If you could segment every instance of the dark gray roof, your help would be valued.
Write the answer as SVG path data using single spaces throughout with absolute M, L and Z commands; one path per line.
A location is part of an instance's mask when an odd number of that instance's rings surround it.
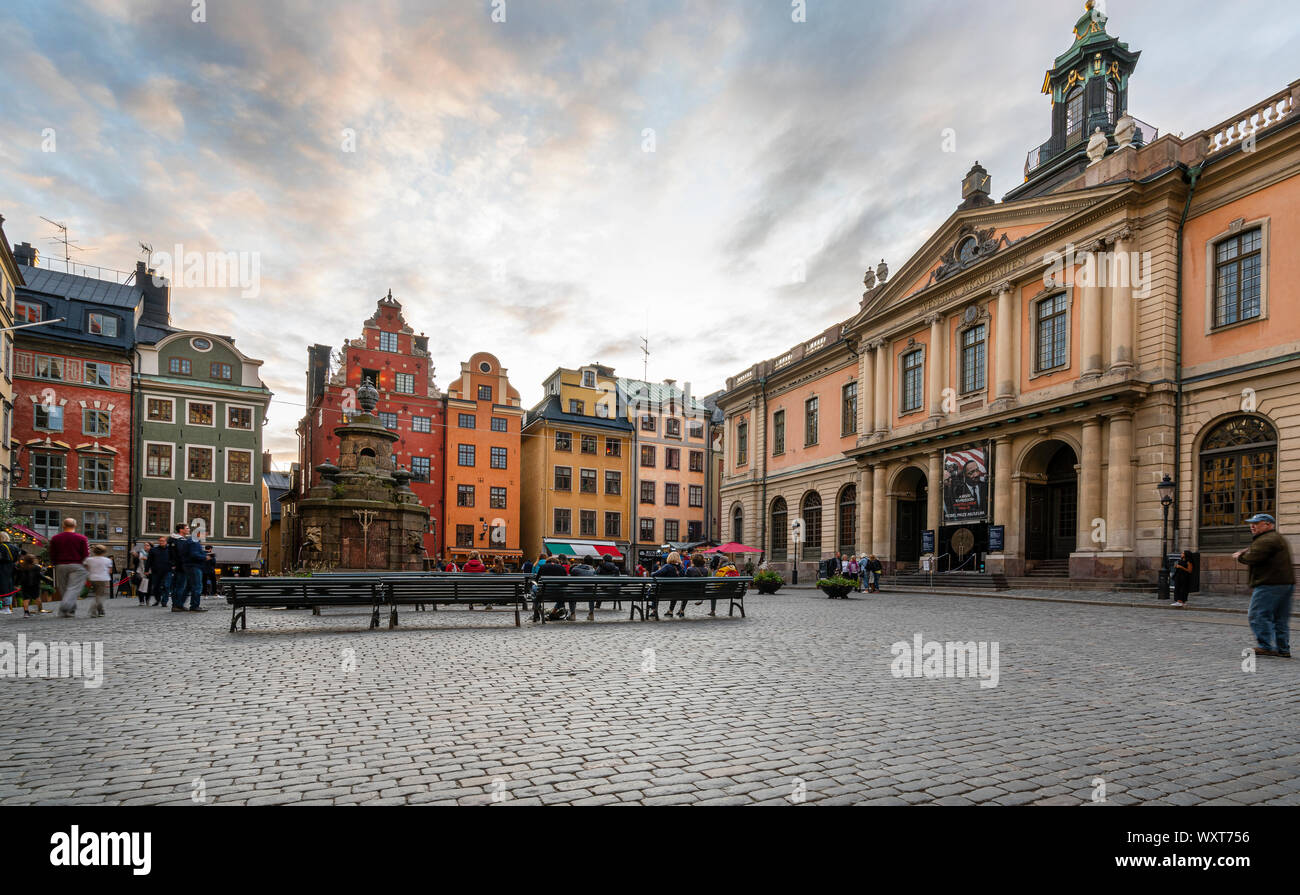
M 263 474 L 263 479 L 269 489 L 289 489 L 292 485 L 292 480 L 290 474 L 281 472 L 272 471 Z
M 23 266 L 22 274 L 26 284 L 25 291 L 32 292 L 121 308 L 135 308 L 143 301 L 143 291 L 135 284 L 125 285 L 99 279 L 69 274 L 44 268 Z
M 549 421 L 573 425 L 605 428 L 622 431 L 632 431 L 632 425 L 622 418 L 602 418 L 568 413 L 561 410 L 559 395 L 549 395 L 542 403 L 528 412 L 524 423 L 526 427 L 542 417 Z
M 151 325 L 141 324 L 136 327 L 136 341 L 140 343 L 150 344 L 154 344 L 171 334 L 178 331 L 172 327 L 164 328 Z

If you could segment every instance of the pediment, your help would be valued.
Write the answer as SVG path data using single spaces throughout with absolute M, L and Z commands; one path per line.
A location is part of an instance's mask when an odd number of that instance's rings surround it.
M 868 287 L 861 300 L 859 312 L 849 324 L 854 326 L 903 304 L 921 293 L 930 293 L 970 279 L 977 279 L 1003 266 L 1000 261 L 1014 257 L 1019 244 L 1053 229 L 1077 217 L 1122 191 L 1125 187 L 1112 185 L 1056 195 L 962 210 L 953 213 L 886 283 L 877 282 L 870 271 L 864 283 Z

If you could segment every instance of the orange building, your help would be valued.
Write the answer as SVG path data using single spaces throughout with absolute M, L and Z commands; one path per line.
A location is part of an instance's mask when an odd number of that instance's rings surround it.
M 524 413 L 518 391 L 510 385 L 506 371 L 494 355 L 481 351 L 461 365 L 461 377 L 448 386 L 446 404 L 445 520 L 442 528 L 446 544 L 443 558 L 461 565 L 476 551 L 489 566 L 494 558 L 501 557 L 509 568 L 521 561 L 520 539 L 521 481 L 522 470 L 521 433 Z

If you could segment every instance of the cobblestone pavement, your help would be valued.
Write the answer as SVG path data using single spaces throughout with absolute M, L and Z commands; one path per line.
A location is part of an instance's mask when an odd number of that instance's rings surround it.
M 228 611 L 181 615 L 113 599 L 106 618 L 67 620 L 0 616 L 0 642 L 102 639 L 107 676 L 98 690 L 74 680 L 4 679 L 0 718 L 9 749 L 0 769 L 0 803 L 432 804 L 790 804 L 795 801 L 845 804 L 1088 804 L 1104 790 L 1106 803 L 1300 804 L 1300 740 L 1295 711 L 1300 662 L 1260 657 L 1253 673 L 1243 670 L 1242 651 L 1251 641 L 1243 616 L 931 595 L 883 595 L 833 602 L 815 592 L 788 590 L 774 597 L 750 597 L 750 618 L 693 619 L 629 624 L 624 613 L 598 612 L 598 622 L 513 627 L 513 613 L 458 610 L 406 614 L 399 630 L 365 631 L 368 614 L 328 610 L 325 615 L 250 610 L 248 632 L 227 634 Z M 894 678 L 890 645 L 921 633 L 925 640 L 997 642 L 999 685 L 984 689 L 972 678 Z

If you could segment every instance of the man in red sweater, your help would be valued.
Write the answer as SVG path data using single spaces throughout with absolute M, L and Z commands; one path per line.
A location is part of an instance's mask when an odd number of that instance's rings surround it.
M 56 590 L 61 594 L 59 617 L 75 617 L 78 600 L 87 581 L 88 571 L 83 564 L 89 553 L 89 544 L 86 537 L 76 532 L 77 522 L 72 518 L 66 518 L 62 524 L 62 532 L 50 538 L 49 545 L 50 560 L 54 566 Z

